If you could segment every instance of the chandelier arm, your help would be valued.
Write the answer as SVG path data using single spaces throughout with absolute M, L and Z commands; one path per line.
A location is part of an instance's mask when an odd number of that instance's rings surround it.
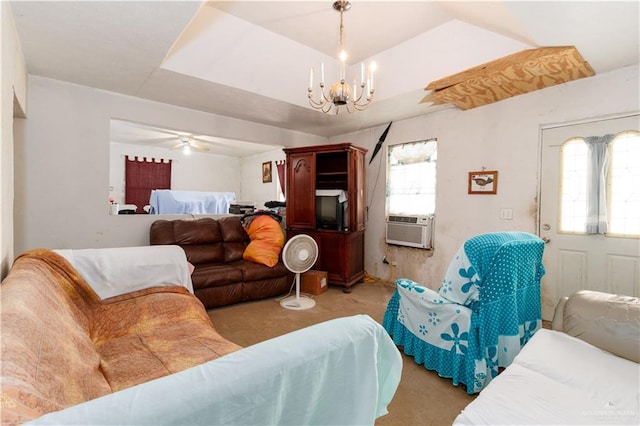
M 314 94 L 313 93 L 310 89 L 308 95 L 309 102 L 313 108 L 319 109 L 326 103 L 321 99 L 318 101 L 314 100 L 312 96 Z
M 345 106 L 345 108 L 350 115 L 353 111 L 354 113 L 354 104 L 353 104 L 349 102 Z
M 314 101 L 311 99 L 309 99 L 310 105 L 315 109 L 320 109 L 327 103 L 321 103 Z
M 368 106 L 370 102 L 367 102 L 367 103 L 360 105 L 355 105 L 354 103 L 354 109 L 358 111 L 362 111 L 366 109 Z

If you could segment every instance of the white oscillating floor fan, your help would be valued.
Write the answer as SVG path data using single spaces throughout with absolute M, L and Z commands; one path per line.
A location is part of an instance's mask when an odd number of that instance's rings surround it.
M 282 255 L 283 262 L 287 269 L 295 274 L 295 280 L 296 292 L 295 296 L 291 296 L 284 299 L 280 302 L 281 306 L 288 309 L 299 310 L 309 309 L 315 306 L 315 300 L 305 296 L 300 296 L 300 274 L 305 272 L 310 269 L 315 264 L 318 254 L 318 247 L 314 239 L 308 235 L 301 234 L 295 236 L 288 241 L 284 247 Z

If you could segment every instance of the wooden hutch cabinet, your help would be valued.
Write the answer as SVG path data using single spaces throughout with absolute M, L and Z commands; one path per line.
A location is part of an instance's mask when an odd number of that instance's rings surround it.
M 350 292 L 350 287 L 364 278 L 364 240 L 366 207 L 365 190 L 365 159 L 366 149 L 347 143 L 284 149 L 286 156 L 286 225 L 288 238 L 301 234 L 310 235 L 318 243 L 319 253 L 314 269 L 328 272 L 328 283 L 345 287 L 345 292 Z M 327 219 L 319 213 L 327 208 L 318 198 L 327 194 L 339 194 L 342 201 L 346 195 L 346 202 L 338 204 L 341 212 Z

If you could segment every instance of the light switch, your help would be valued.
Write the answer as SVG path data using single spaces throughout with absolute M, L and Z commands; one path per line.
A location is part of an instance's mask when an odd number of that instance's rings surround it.
M 500 211 L 500 219 L 508 220 L 512 220 L 513 218 L 513 210 L 510 208 L 501 208 Z

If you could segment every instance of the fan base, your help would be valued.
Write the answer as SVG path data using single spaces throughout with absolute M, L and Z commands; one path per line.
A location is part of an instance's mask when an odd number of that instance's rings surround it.
M 314 307 L 316 303 L 313 299 L 303 296 L 299 297 L 293 296 L 283 299 L 280 303 L 281 307 L 288 309 L 297 310 L 304 310 L 309 309 Z

